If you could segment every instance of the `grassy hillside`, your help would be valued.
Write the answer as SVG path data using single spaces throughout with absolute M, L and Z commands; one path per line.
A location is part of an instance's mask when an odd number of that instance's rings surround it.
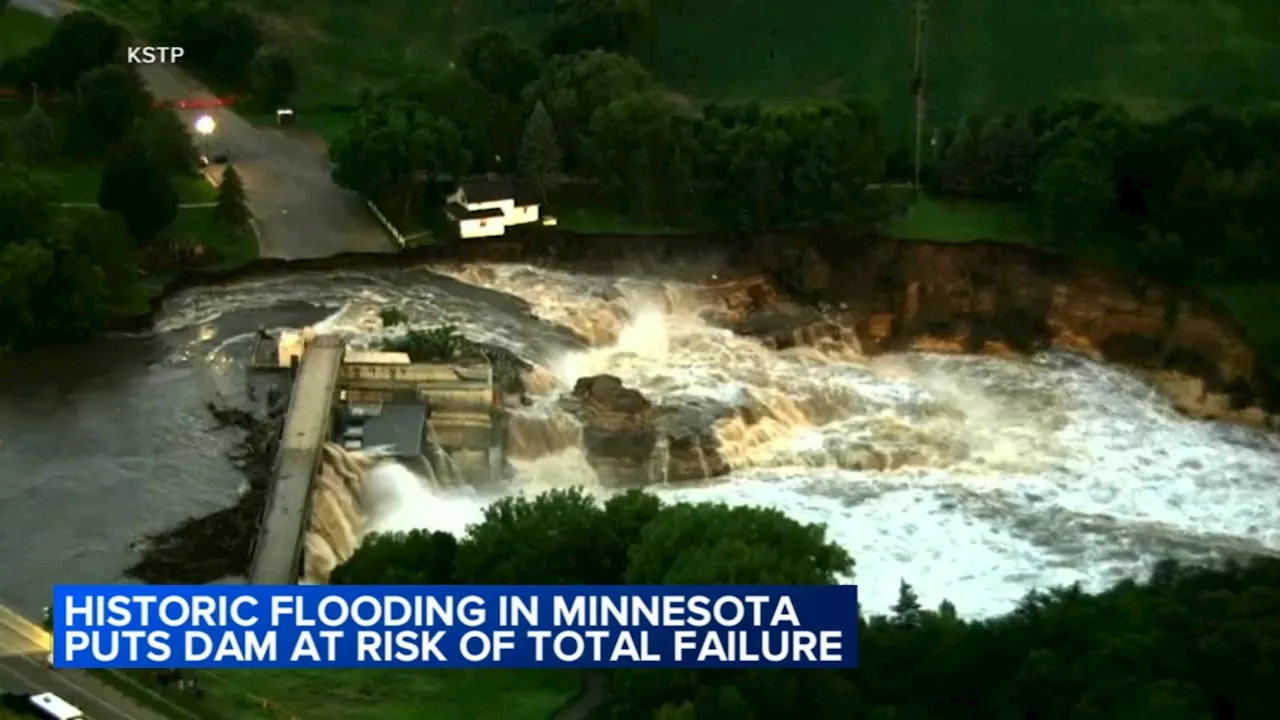
M 932 108 L 940 119 L 986 108 L 1024 105 L 1066 95 L 1083 95 L 1122 102 L 1140 113 L 1159 112 L 1192 98 L 1229 103 L 1279 96 L 1274 79 L 1280 76 L 1280 2 L 1264 0 L 933 0 L 929 13 L 928 50 Z M 864 95 L 904 119 L 911 111 L 912 0 L 727 0 L 718 4 L 697 0 L 652 0 L 654 21 L 644 58 L 661 77 L 680 90 L 707 97 L 779 98 L 803 94 L 854 93 Z M 352 98 L 362 83 L 396 73 L 408 64 L 446 64 L 460 42 L 483 25 L 501 26 L 529 39 L 537 36 L 546 19 L 536 8 L 549 7 L 551 0 L 254 0 L 240 0 L 278 41 L 307 58 L 305 101 L 335 101 Z M 89 0 L 89 4 L 138 21 L 152 15 L 155 0 Z
M 932 106 L 940 115 L 950 116 L 985 108 L 1025 105 L 1062 95 L 1083 95 L 1122 102 L 1139 111 L 1158 111 L 1168 104 L 1194 98 L 1230 103 L 1276 93 L 1274 79 L 1280 75 L 1280 4 L 1270 0 L 934 0 L 930 3 L 927 42 Z M 743 97 L 784 96 L 799 89 L 862 94 L 906 114 L 912 108 L 909 93 L 913 47 L 912 0 L 793 0 L 784 4 L 759 0 L 730 0 L 728 6 L 690 0 L 655 0 L 656 40 L 650 63 L 669 81 L 694 93 Z

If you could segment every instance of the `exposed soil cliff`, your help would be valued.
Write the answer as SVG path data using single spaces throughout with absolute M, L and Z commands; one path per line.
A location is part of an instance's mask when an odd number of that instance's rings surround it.
M 348 255 L 292 262 L 269 260 L 223 275 L 189 275 L 174 282 L 170 291 L 294 271 L 348 270 L 439 262 L 519 262 L 567 267 L 579 272 L 644 269 L 688 277 L 738 278 L 741 290 L 729 315 L 740 331 L 772 338 L 780 344 L 821 341 L 853 330 L 865 353 L 912 349 L 958 352 L 1022 353 L 1051 347 L 1070 349 L 1144 370 L 1188 413 L 1275 426 L 1280 408 L 1280 387 L 1263 373 L 1239 325 L 1197 292 L 1170 287 L 1032 248 L 993 243 L 937 244 L 887 239 L 852 240 L 811 233 L 770 234 L 750 239 L 694 236 L 597 236 L 542 230 L 522 236 L 413 249 L 398 255 Z
M 837 242 L 830 239 L 765 236 L 753 241 L 749 261 L 781 286 L 806 300 L 833 304 L 835 317 L 807 324 L 810 333 L 831 333 L 832 322 L 855 328 L 864 353 L 912 349 L 948 352 L 1022 353 L 1051 347 L 1071 350 L 1145 371 L 1188 414 L 1276 426 L 1276 390 L 1273 380 L 1265 376 L 1239 325 L 1198 293 L 1169 287 L 1035 249 L 999 244 L 949 245 L 878 240 L 864 243 Z

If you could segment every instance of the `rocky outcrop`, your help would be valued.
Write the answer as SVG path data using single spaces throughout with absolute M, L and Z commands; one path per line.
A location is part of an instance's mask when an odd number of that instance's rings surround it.
M 582 423 L 582 441 L 588 460 L 604 484 L 614 487 L 640 487 L 657 483 L 707 479 L 727 473 L 730 467 L 718 450 L 718 442 L 710 427 L 725 411 L 696 407 L 666 408 L 656 406 L 637 390 L 625 387 L 619 378 L 607 374 L 579 379 L 571 393 L 562 400 L 562 405 Z
M 656 425 L 657 411 L 640 392 L 625 387 L 617 377 L 603 375 L 579 379 L 571 394 L 564 402 L 566 409 L 577 417 L 583 426 L 583 445 L 589 462 L 603 481 L 614 486 L 645 486 L 661 479 L 661 468 L 654 465 L 658 462 L 658 433 Z
M 734 414 L 737 409 L 704 401 L 700 402 L 689 400 L 678 406 L 666 406 L 661 409 L 658 428 L 666 444 L 666 473 L 664 479 L 668 482 L 681 482 L 705 480 L 726 474 L 732 469 L 721 450 L 721 441 L 712 428 L 717 422 Z

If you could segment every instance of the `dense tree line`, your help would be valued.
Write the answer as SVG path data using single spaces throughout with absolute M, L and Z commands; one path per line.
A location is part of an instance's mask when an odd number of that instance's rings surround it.
M 87 212 L 69 213 L 56 209 L 57 189 L 21 165 L 5 163 L 0 166 L 0 348 L 22 348 L 45 343 L 83 339 L 102 329 L 112 305 L 125 298 L 136 281 L 132 252 L 133 241 L 120 218 Z
M 861 619 L 858 669 L 844 672 L 771 670 L 763 671 L 626 670 L 610 672 L 609 704 L 601 716 L 622 720 L 731 720 L 776 718 L 930 720 L 1158 718 L 1162 720 L 1246 720 L 1267 718 L 1279 700 L 1274 687 L 1280 654 L 1280 563 L 1273 561 L 1198 569 L 1163 562 L 1146 583 L 1127 581 L 1097 596 L 1073 587 L 1032 593 L 1010 614 L 985 621 L 966 621 L 945 601 L 936 611 L 923 608 L 906 582 L 891 615 Z M 661 505 L 656 497 L 635 490 L 598 505 L 579 491 L 554 491 L 531 498 L 510 496 L 492 505 L 463 538 L 423 531 L 372 536 L 331 577 L 334 584 L 829 584 L 853 572 L 854 560 L 826 539 L 823 527 L 803 525 L 774 510 L 709 504 Z
M 136 302 L 139 266 L 171 262 L 177 250 L 168 231 L 178 214 L 179 201 L 173 180 L 196 172 L 198 156 L 186 123 L 171 110 L 158 107 L 132 67 L 123 63 L 127 35 L 121 28 L 93 13 L 75 12 L 60 20 L 48 42 L 0 66 L 2 79 L 32 86 L 29 108 L 3 139 L 4 155 L 0 167 L 0 297 L 0 348 L 23 348 L 45 343 L 83 339 L 101 330 L 113 314 Z M 64 206 L 58 171 L 68 165 L 102 168 L 97 203 L 100 209 Z M 223 207 L 218 215 L 229 225 L 244 222 L 243 216 Z M 242 189 L 223 204 L 243 204 Z M 46 105 L 49 95 L 38 87 L 56 91 L 58 102 Z
M 268 44 L 260 26 L 249 13 L 223 0 L 204 0 L 192 3 L 180 3 L 173 0 L 160 0 L 156 9 L 155 26 L 151 34 L 159 43 L 183 48 L 186 53 L 181 62 L 218 91 L 248 95 L 251 102 L 263 110 L 290 106 L 301 80 L 293 58 L 280 48 Z
M 638 223 L 749 230 L 801 224 L 833 225 L 866 232 L 884 215 L 884 203 L 869 187 L 882 179 L 885 168 L 876 112 L 854 100 L 765 107 L 758 103 L 700 105 L 665 89 L 631 53 L 648 27 L 648 4 L 634 0 L 559 0 L 530 10 L 551 12 L 552 26 L 538 49 L 524 46 L 503 32 L 487 29 L 464 43 L 452 70 L 427 71 L 376 92 L 365 92 L 352 128 L 331 147 L 336 181 L 372 197 L 405 223 L 440 215 L 440 198 L 457 175 L 503 171 L 522 175 L 553 201 L 561 189 L 588 189 L 592 202 L 623 212 Z
M 1246 280 L 1280 277 L 1280 263 L 1266 238 L 1280 230 L 1280 113 L 1269 109 L 1243 113 L 1199 106 L 1155 121 L 1142 121 L 1118 107 L 1084 100 L 1038 108 L 1021 116 L 967 119 L 940 141 L 930 164 L 930 183 L 935 192 L 954 197 L 1025 201 L 1035 210 L 1047 240 L 1066 249 L 1107 243 L 1122 260 L 1140 269 L 1176 279 L 1201 281 Z
M 403 222 L 440 216 L 440 198 L 457 174 L 515 171 L 532 181 L 550 201 L 572 196 L 621 212 L 638 224 L 744 231 L 811 225 L 842 227 L 854 233 L 872 232 L 890 213 L 880 187 L 910 176 L 910 149 L 885 143 L 877 109 L 851 99 L 766 104 L 703 102 L 664 89 L 632 52 L 649 26 L 647 5 L 630 0 L 558 0 L 527 9 L 552 14 L 551 29 L 536 50 L 497 30 L 486 30 L 464 44 L 453 71 L 434 71 L 366 96 L 351 132 L 333 146 L 337 180 L 385 203 Z M 969 118 L 933 134 L 924 157 L 926 188 L 937 196 L 1023 204 L 1048 242 L 1067 250 L 1098 250 L 1131 267 L 1175 280 L 1243 281 L 1280 275 L 1280 262 L 1264 240 L 1280 223 L 1276 200 L 1280 189 L 1280 111 L 1239 112 L 1197 107 L 1157 120 L 1142 120 L 1103 102 L 1071 101 L 1020 111 Z
M 487 31 L 463 45 L 455 71 L 426 72 L 377 93 L 367 93 L 351 129 L 331 147 L 337 181 L 379 201 L 404 222 L 440 213 L 440 198 L 453 178 L 467 173 L 516 172 L 533 182 L 546 197 L 564 185 L 589 186 L 595 201 L 625 212 L 636 222 L 744 230 L 811 224 L 867 231 L 883 216 L 884 204 L 870 187 L 884 178 L 884 158 L 875 111 L 857 101 L 828 101 L 767 108 L 758 103 L 695 105 L 663 88 L 635 58 L 598 49 L 545 56 L 496 31 Z

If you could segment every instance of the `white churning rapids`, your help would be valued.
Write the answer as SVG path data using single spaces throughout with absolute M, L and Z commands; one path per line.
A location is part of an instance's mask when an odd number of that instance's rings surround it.
M 869 611 L 883 611 L 895 601 L 900 580 L 909 581 L 929 606 L 949 598 L 964 616 L 983 616 L 1008 611 L 1029 589 L 1078 582 L 1093 591 L 1146 571 L 1158 557 L 1204 558 L 1280 551 L 1280 442 L 1259 432 L 1181 417 L 1143 381 L 1123 370 L 1052 352 L 1023 361 L 916 354 L 863 358 L 854 347 L 774 351 L 699 320 L 696 286 L 567 274 L 522 266 L 485 265 L 449 269 L 452 278 L 522 299 L 542 324 L 429 283 L 415 284 L 369 276 L 351 277 L 323 329 L 347 333 L 356 343 L 375 343 L 383 334 L 376 316 L 381 305 L 393 304 L 405 310 L 416 327 L 452 323 L 474 340 L 503 345 L 541 366 L 533 379 L 540 393 L 512 422 L 512 457 L 521 491 L 582 484 L 604 494 L 583 453 L 577 424 L 553 403 L 579 377 L 608 372 L 655 401 L 689 398 L 752 406 L 765 419 L 751 426 L 723 421 L 716 429 L 733 472 L 726 477 L 691 486 L 656 486 L 652 490 L 670 501 L 715 501 L 776 507 L 802 522 L 822 522 L 856 560 L 855 578 Z M 366 531 L 424 528 L 462 533 L 490 500 L 475 490 L 443 490 L 394 463 L 383 462 L 366 474 L 363 503 Z M 590 343 L 567 343 L 551 326 L 569 328 Z

